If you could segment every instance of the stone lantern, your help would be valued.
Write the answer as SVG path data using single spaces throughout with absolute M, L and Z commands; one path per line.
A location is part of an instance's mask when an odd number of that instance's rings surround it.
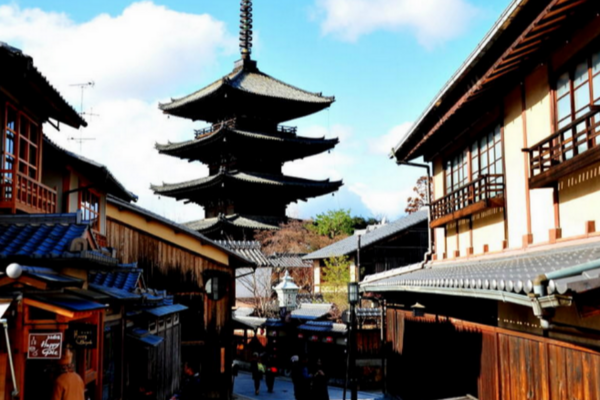
M 284 276 L 282 280 L 279 284 L 274 287 L 274 289 L 277 294 L 279 304 L 280 312 L 283 316 L 288 311 L 290 311 L 296 308 L 296 300 L 299 289 L 299 287 L 295 284 L 293 280 L 289 275 L 287 269 Z

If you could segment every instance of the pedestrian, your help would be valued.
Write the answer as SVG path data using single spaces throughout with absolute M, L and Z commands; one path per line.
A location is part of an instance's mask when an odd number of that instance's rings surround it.
M 200 376 L 198 371 L 189 363 L 185 363 L 183 370 L 183 377 L 181 385 L 179 394 L 176 398 L 179 400 L 196 400 L 200 399 L 201 395 L 201 391 Z
M 308 370 L 307 361 L 304 356 L 300 362 L 298 356 L 293 356 L 291 359 L 292 365 L 291 372 L 292 376 L 292 380 L 294 388 L 294 395 L 296 400 L 308 400 L 310 394 L 311 380 L 311 376 Z
M 275 364 L 275 358 L 270 354 L 267 358 L 265 365 L 266 370 L 265 375 L 265 380 L 267 387 L 269 393 L 273 393 L 274 383 L 277 372 L 277 368 Z
M 265 373 L 265 369 L 264 364 L 262 364 L 260 359 L 258 353 L 254 353 L 252 358 L 251 365 L 251 370 L 252 378 L 254 382 L 255 394 L 259 395 L 260 383 L 262 380 L 263 374 Z
M 321 359 L 319 358 L 316 363 L 313 374 L 312 383 L 312 393 L 311 400 L 329 400 L 328 387 L 328 377 L 325 372 L 322 363 Z
M 58 375 L 54 383 L 52 398 L 52 400 L 84 400 L 85 386 L 82 378 L 78 374 L 74 372 L 74 367 L 72 363 L 73 353 L 70 345 L 64 345 L 62 356 L 58 363 Z

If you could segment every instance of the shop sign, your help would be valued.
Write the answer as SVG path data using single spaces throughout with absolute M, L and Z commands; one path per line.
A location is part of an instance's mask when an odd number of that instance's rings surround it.
M 62 332 L 58 332 L 54 333 L 29 333 L 27 359 L 60 359 L 62 354 L 62 348 L 63 336 Z
M 309 341 L 316 342 L 320 339 L 319 338 L 317 335 L 312 335 L 311 337 L 310 335 Z
M 89 324 L 76 324 L 78 325 L 73 325 L 71 329 L 73 342 L 75 346 L 82 348 L 96 348 L 97 342 L 97 329 L 95 325 Z
M 333 337 L 329 336 L 327 337 L 325 337 L 324 340 L 325 343 L 333 343 L 334 341 Z

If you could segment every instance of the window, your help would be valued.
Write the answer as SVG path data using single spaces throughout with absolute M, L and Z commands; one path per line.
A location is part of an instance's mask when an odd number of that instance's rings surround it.
M 5 125 L 3 133 L 3 143 L 4 147 L 1 154 L 2 172 L 2 178 L 1 182 L 3 199 L 13 198 L 12 185 L 14 177 L 14 173 L 18 172 L 38 182 L 40 177 L 39 170 L 39 151 L 41 140 L 41 134 L 38 125 L 21 112 L 9 104 L 7 104 L 5 110 Z
M 568 125 L 575 119 L 584 115 L 590 111 L 590 104 L 600 105 L 600 50 L 580 62 L 570 70 L 563 73 L 557 78 L 555 95 L 556 99 L 556 128 L 560 129 Z M 577 144 L 577 153 L 580 153 L 588 149 L 588 142 L 584 141 Z M 576 126 L 575 133 L 576 135 L 586 130 L 586 125 L 585 121 Z M 573 131 L 569 130 L 564 135 L 563 140 L 568 140 L 573 138 Z M 572 149 L 565 152 L 565 159 L 573 158 L 574 153 Z
M 83 215 L 83 221 L 90 224 L 92 229 L 98 232 L 100 231 L 100 197 L 94 193 L 88 190 L 83 190 L 81 193 L 80 207 L 82 211 Z
M 499 124 L 481 136 L 468 147 L 445 163 L 446 195 L 475 180 L 487 174 L 494 183 L 503 183 L 503 157 L 501 128 Z

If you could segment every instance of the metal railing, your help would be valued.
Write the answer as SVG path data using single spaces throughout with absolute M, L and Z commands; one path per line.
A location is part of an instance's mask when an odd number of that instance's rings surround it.
M 12 170 L 1 169 L 0 172 L 0 207 L 3 208 L 19 209 L 30 212 L 49 213 L 55 213 L 57 210 L 57 191 L 46 186 L 24 174 L 15 172 Z
M 431 206 L 432 220 L 438 219 L 463 209 L 471 205 L 490 199 L 504 196 L 504 176 L 501 174 L 489 174 L 482 175 L 468 184 L 464 185 L 438 200 L 434 201 Z
M 529 152 L 530 176 L 533 177 L 542 173 L 573 158 L 582 153 L 599 145 L 597 138 L 600 133 L 600 119 L 597 114 L 600 114 L 600 106 L 590 106 L 590 111 L 576 119 L 550 136 L 523 151 Z

